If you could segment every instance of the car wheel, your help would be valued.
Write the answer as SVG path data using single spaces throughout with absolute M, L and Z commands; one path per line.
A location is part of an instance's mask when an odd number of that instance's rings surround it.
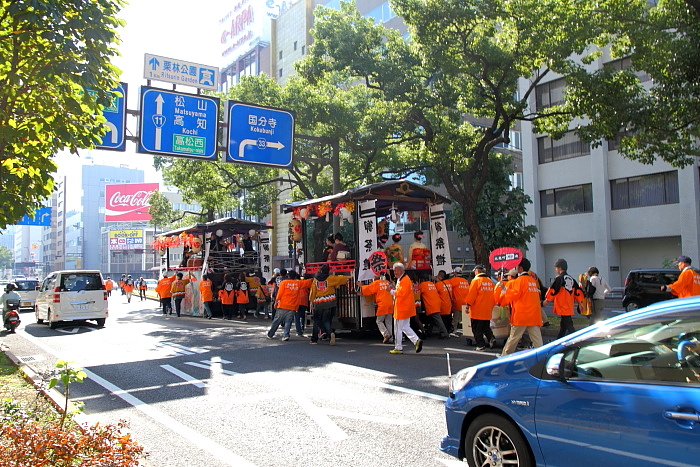
M 104 318 L 99 318 L 101 319 L 96 319 L 96 323 L 98 327 L 104 327 L 106 319 Z
M 48 324 L 50 329 L 56 329 L 57 327 L 57 322 L 52 320 L 53 316 L 50 314 L 48 315 L 48 319 L 49 323 Z
M 528 445 L 517 427 L 509 420 L 502 416 L 494 414 L 484 414 L 477 417 L 470 425 L 465 437 L 464 446 L 464 451 L 468 464 L 473 466 L 496 465 L 507 465 L 521 467 L 529 467 L 534 465 Z
M 641 304 L 636 300 L 632 300 L 630 301 L 629 301 L 625 308 L 627 312 L 633 311 L 638 309 L 641 308 Z
M 35 310 L 35 316 L 37 324 L 43 324 L 44 320 L 40 318 L 39 317 L 38 308 L 35 306 L 34 312 Z

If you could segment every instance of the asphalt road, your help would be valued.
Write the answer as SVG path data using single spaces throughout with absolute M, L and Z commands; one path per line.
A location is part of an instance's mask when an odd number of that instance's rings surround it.
M 459 338 L 426 340 L 423 353 L 416 355 L 409 342 L 404 355 L 389 355 L 391 347 L 366 336 L 339 335 L 337 346 L 309 345 L 307 339 L 294 336 L 287 342 L 264 338 L 270 322 L 256 319 L 234 322 L 187 317 L 162 317 L 153 301 L 126 303 L 120 295 L 110 298 L 110 316 L 104 329 L 91 325 L 67 325 L 54 330 L 35 323 L 33 313 L 22 313 L 22 326 L 16 335 L 3 334 L 0 338 L 9 350 L 37 372 L 53 368 L 57 359 L 68 360 L 87 370 L 88 380 L 71 386 L 71 398 L 84 402 L 87 420 L 101 423 L 127 420 L 134 437 L 149 453 L 149 466 L 329 466 L 419 465 L 424 466 L 463 465 L 439 451 L 438 445 L 446 430 L 442 406 L 448 390 L 446 353 L 450 353 L 453 371 L 493 358 L 495 354 L 474 352 Z

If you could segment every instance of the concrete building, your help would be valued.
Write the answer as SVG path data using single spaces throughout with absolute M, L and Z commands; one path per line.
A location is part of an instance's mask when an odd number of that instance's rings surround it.
M 618 155 L 617 141 L 607 141 L 595 149 L 581 142 L 572 131 L 559 141 L 533 132 L 532 125 L 526 122 L 522 124 L 524 188 L 534 202 L 527 209 L 526 223 L 537 225 L 539 232 L 529 246 L 527 254 L 532 260 L 534 268 L 546 282 L 555 276 L 553 265 L 557 258 L 567 258 L 570 274 L 577 275 L 595 264 L 612 286 L 622 286 L 629 269 L 670 266 L 672 259 L 683 253 L 700 264 L 700 161 L 696 160 L 690 167 L 681 170 L 661 161 L 647 166 Z M 534 108 L 555 104 L 563 97 L 564 79 L 553 77 L 539 85 L 528 105 Z M 590 67 L 625 66 L 625 60 L 614 61 L 604 56 Z M 648 77 L 641 73 L 639 77 L 649 85 Z

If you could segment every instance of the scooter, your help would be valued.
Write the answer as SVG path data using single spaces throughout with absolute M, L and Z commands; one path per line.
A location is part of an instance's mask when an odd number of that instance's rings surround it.
M 6 311 L 4 323 L 5 329 L 15 334 L 15 330 L 21 323 L 18 311 L 19 307 L 19 302 L 7 302 L 5 306 L 7 307 L 9 311 Z

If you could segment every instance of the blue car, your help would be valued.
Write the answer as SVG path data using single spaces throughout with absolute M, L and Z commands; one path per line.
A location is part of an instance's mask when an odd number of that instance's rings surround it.
M 700 466 L 700 296 L 663 302 L 601 322 L 539 348 L 521 352 L 461 370 L 450 379 L 450 396 L 445 403 L 448 434 L 442 439 L 441 450 L 460 459 L 466 459 L 470 466 L 591 466 Z

